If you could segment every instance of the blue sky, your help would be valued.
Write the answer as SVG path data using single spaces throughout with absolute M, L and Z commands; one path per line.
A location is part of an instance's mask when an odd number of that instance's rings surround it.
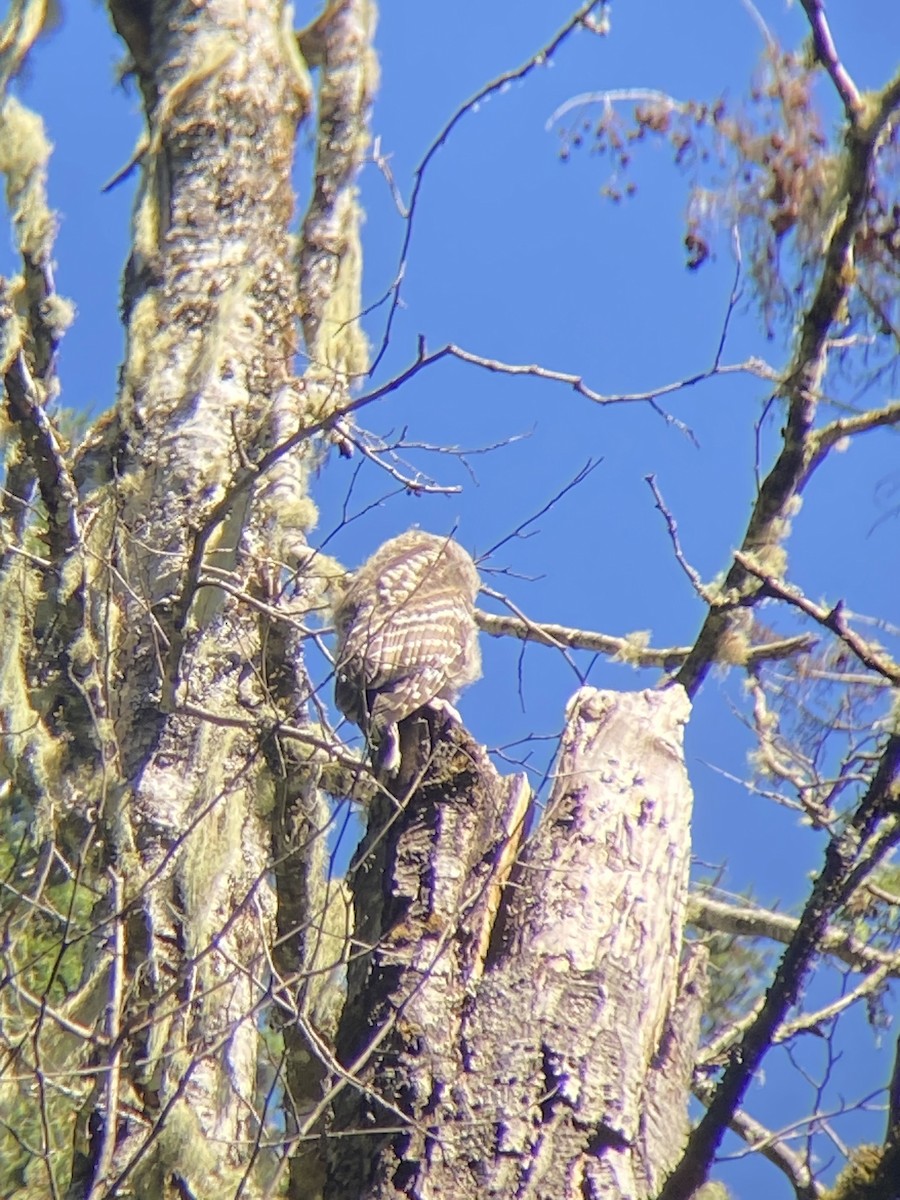
M 599 195 L 610 164 L 584 150 L 563 164 L 547 118 L 572 95 L 614 88 L 653 87 L 681 99 L 741 95 L 762 49 L 760 32 L 740 0 L 616 3 L 608 38 L 578 32 L 546 66 L 466 116 L 429 168 L 421 192 L 400 313 L 376 383 L 412 362 L 420 334 L 432 349 L 450 341 L 480 355 L 580 374 L 604 394 L 655 388 L 711 365 L 735 273 L 726 237 L 705 269 L 687 272 L 681 243 L 687 184 L 662 146 L 646 145 L 635 157 L 636 198 L 616 207 Z M 652 472 L 678 524 L 685 552 L 706 580 L 725 568 L 744 527 L 753 493 L 754 426 L 769 395 L 762 381 L 733 375 L 677 395 L 667 407 L 694 432 L 699 446 L 643 405 L 597 407 L 559 384 L 498 376 L 446 360 L 359 417 L 366 428 L 420 442 L 474 449 L 524 434 L 506 448 L 469 457 L 476 481 L 455 457 L 410 452 L 410 460 L 463 493 L 425 498 L 393 496 L 338 533 L 328 548 L 350 566 L 360 562 L 381 540 L 413 524 L 457 536 L 481 554 L 541 507 L 591 459 L 603 463 L 533 527 L 533 536 L 507 544 L 488 565 L 512 572 L 486 579 L 532 617 L 617 634 L 649 629 L 653 645 L 690 644 L 703 611 L 678 565 L 644 477 Z M 137 97 L 113 80 L 120 51 L 99 4 L 69 3 L 62 27 L 37 48 L 19 90 L 44 115 L 57 150 L 51 164 L 50 200 L 60 212 L 58 285 L 80 314 L 62 350 L 63 404 L 100 413 L 112 403 L 123 349 L 117 294 L 128 245 L 131 180 L 103 195 L 101 188 L 128 160 L 141 129 Z M 575 0 L 463 0 L 451 7 L 422 0 L 383 0 L 377 41 L 383 78 L 372 123 L 403 196 L 427 147 L 460 104 L 492 78 L 528 59 L 571 14 Z M 732 708 L 741 703 L 740 680 L 713 674 L 699 698 L 686 743 L 696 797 L 695 853 L 707 863 L 728 862 L 727 885 L 788 907 L 802 901 L 823 846 L 789 811 L 768 805 L 710 768 L 745 776 L 749 738 Z M 872 434 L 829 462 L 809 488 L 791 540 L 789 576 L 813 598 L 895 620 L 898 555 L 895 521 L 884 521 L 882 484 L 896 473 L 896 435 Z M 519 671 L 520 645 L 484 639 L 485 679 L 464 696 L 461 709 L 475 735 L 492 747 L 559 733 L 565 701 L 578 681 L 552 651 L 529 647 Z M 861 88 L 882 84 L 896 67 L 900 14 L 896 0 L 844 0 L 829 9 L 836 44 Z M 403 226 L 380 174 L 370 166 L 362 177 L 367 304 L 381 296 L 396 275 Z M 349 508 L 356 513 L 395 489 L 385 475 L 337 458 L 322 471 L 317 487 L 322 539 L 338 526 L 352 480 Z M 752 1098 L 752 1112 L 774 1124 L 808 1112 L 810 1097 L 777 1053 Z M 887 1078 L 891 1056 L 859 1021 L 846 1026 L 854 1065 L 840 1077 L 847 1098 Z M 745 302 L 733 321 L 724 361 L 758 354 L 781 366 L 790 336 L 769 343 Z M 805 30 L 800 6 L 767 0 L 758 9 L 775 34 L 794 46 Z M 655 675 L 597 661 L 589 682 L 626 689 L 653 685 Z M 790 1193 L 772 1167 L 757 1164 L 735 1176 L 742 1195 Z M 552 752 L 552 741 L 538 741 L 532 759 L 540 773 Z M 376 309 L 366 323 L 373 343 L 381 338 L 384 312 Z M 763 467 L 778 435 L 777 413 L 765 431 Z M 824 77 L 818 86 L 833 128 L 838 118 Z M 309 156 L 301 155 L 297 173 L 303 208 Z M 854 1120 L 841 1127 L 850 1142 L 861 1135 Z M 6 242 L 0 268 L 15 268 Z M 881 1136 L 878 1116 L 865 1136 Z

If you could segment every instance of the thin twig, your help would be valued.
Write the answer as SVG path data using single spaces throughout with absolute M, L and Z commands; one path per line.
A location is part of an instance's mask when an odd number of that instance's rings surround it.
M 843 602 L 838 602 L 833 608 L 829 609 L 810 600 L 797 588 L 778 579 L 760 568 L 753 556 L 737 550 L 733 557 L 746 572 L 761 582 L 767 595 L 784 601 L 802 612 L 833 633 L 844 643 L 865 666 L 879 674 L 896 686 L 900 686 L 900 667 L 887 656 L 880 653 L 867 641 L 849 627 Z
M 557 491 L 543 506 L 522 522 L 509 534 L 504 537 L 479 556 L 479 566 L 496 553 L 501 547 L 512 541 L 521 537 L 525 529 L 551 510 L 566 494 L 577 487 L 586 480 L 593 471 L 602 463 L 603 459 L 595 460 L 589 459 L 573 478 Z
M 433 481 L 423 479 L 418 475 L 414 478 L 404 474 L 399 468 L 381 458 L 378 451 L 367 445 L 364 438 L 356 436 L 347 428 L 344 435 L 348 443 L 358 450 L 362 456 L 388 474 L 408 492 L 413 495 L 458 494 L 463 490 L 461 485 L 441 485 Z
M 402 285 L 408 265 L 409 251 L 422 185 L 430 163 L 466 115 L 476 109 L 492 95 L 505 91 L 515 82 L 522 80 L 539 67 L 546 65 L 564 42 L 575 30 L 584 25 L 602 0 L 587 0 L 546 44 L 519 67 L 506 71 L 480 89 L 455 112 L 428 148 L 415 170 L 409 203 L 406 207 L 405 226 L 387 319 L 380 346 L 371 367 L 373 373 L 387 350 L 396 314 L 400 306 Z
M 819 1200 L 824 1195 L 824 1191 L 811 1174 L 804 1160 L 789 1147 L 781 1135 L 772 1132 L 742 1109 L 738 1109 L 729 1123 L 730 1128 L 746 1143 L 750 1152 L 759 1153 L 775 1166 L 786 1176 L 794 1190 L 797 1200 Z M 712 1093 L 713 1087 L 706 1079 L 694 1083 L 694 1093 L 702 1103 L 707 1103 Z
M 705 603 L 710 604 L 714 602 L 712 595 L 703 583 L 699 573 L 687 560 L 681 547 L 676 520 L 666 505 L 657 484 L 655 475 L 651 474 L 644 477 L 651 490 L 656 503 L 656 507 L 662 514 L 666 523 L 676 559 L 696 592 Z

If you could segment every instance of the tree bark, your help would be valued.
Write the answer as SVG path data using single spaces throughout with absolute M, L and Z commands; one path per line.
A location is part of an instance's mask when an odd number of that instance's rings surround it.
M 81 803 L 98 811 L 104 859 L 121 889 L 105 899 L 96 916 L 122 935 L 104 940 L 88 966 L 92 976 L 111 980 L 96 1089 L 82 1113 L 71 1196 L 101 1196 L 129 1187 L 153 1197 L 253 1194 L 261 1190 L 256 1097 L 260 1012 L 268 1002 L 268 947 L 274 940 L 275 899 L 271 874 L 272 773 L 262 734 L 267 723 L 291 715 L 307 691 L 299 668 L 289 689 L 267 686 L 267 628 L 282 599 L 274 586 L 285 532 L 303 540 L 303 486 L 313 459 L 307 446 L 292 456 L 296 504 L 272 513 L 271 485 L 254 467 L 288 429 L 295 435 L 309 422 L 291 366 L 297 350 L 298 290 L 288 229 L 295 203 L 291 179 L 297 125 L 308 102 L 290 56 L 280 0 L 136 5 L 113 0 L 110 11 L 132 52 L 148 115 L 132 249 L 123 287 L 128 342 L 120 395 L 112 419 L 85 449 L 78 478 L 89 541 L 73 550 L 87 597 L 77 697 L 90 711 L 98 784 Z
M 662 691 L 620 694 L 583 689 L 571 702 L 550 801 L 539 822 L 524 813 L 525 780 L 502 780 L 464 730 L 416 760 L 405 751 L 402 779 L 374 803 L 351 876 L 356 910 L 356 941 L 349 968 L 349 994 L 338 1036 L 339 1076 L 334 1138 L 329 1143 L 329 1200 L 396 1197 L 650 1197 L 677 1159 L 687 1133 L 687 1098 L 702 999 L 702 955 L 682 943 L 690 850 L 691 793 L 683 763 L 682 731 L 690 706 L 678 686 Z M 520 846 L 527 821 L 535 826 Z

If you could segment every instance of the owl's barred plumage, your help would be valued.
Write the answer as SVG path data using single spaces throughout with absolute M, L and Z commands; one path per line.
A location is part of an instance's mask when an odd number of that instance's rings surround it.
M 335 700 L 338 708 L 365 733 L 376 764 L 391 774 L 399 764 L 397 724 L 427 704 L 448 711 L 460 690 L 482 674 L 473 604 L 479 588 L 478 572 L 469 554 L 454 540 L 413 529 L 388 541 L 353 575 L 334 613 L 337 634 Z

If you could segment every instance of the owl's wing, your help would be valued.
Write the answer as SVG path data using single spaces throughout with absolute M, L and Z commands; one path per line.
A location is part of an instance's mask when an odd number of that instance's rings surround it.
M 472 605 L 478 582 L 473 562 L 457 543 L 412 530 L 384 545 L 355 576 L 335 614 L 338 639 L 335 673 L 335 701 L 342 712 L 365 732 L 377 759 L 391 771 L 398 764 L 396 724 L 436 699 L 449 700 L 480 675 L 480 657 Z

